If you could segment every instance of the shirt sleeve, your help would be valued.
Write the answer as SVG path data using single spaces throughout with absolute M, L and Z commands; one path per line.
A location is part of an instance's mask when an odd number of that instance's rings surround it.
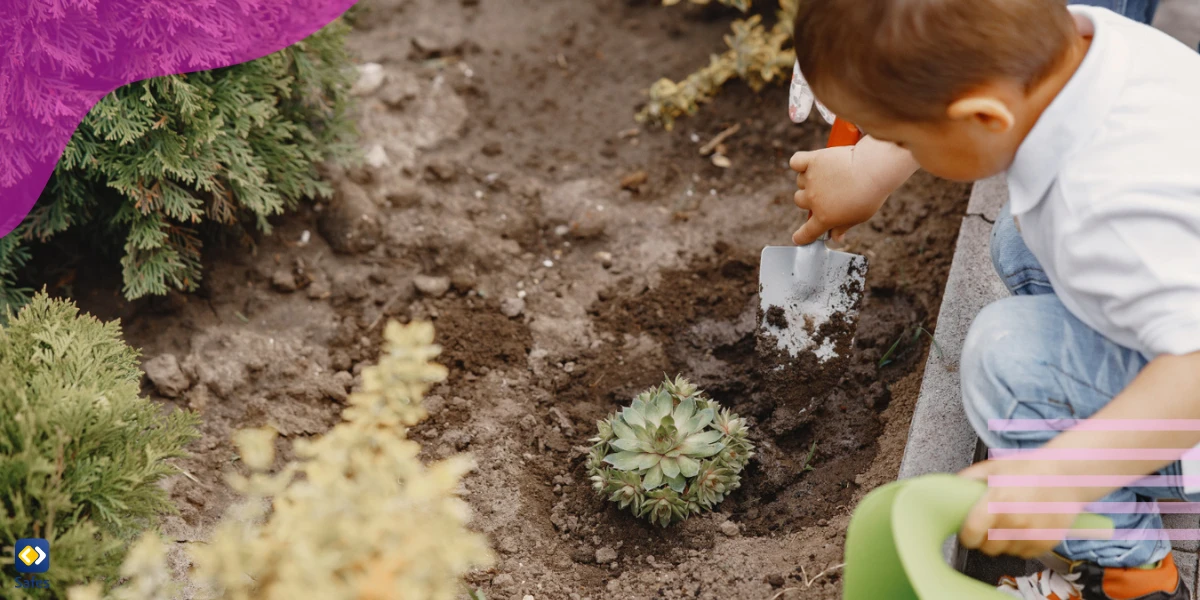
M 1193 195 L 1186 190 L 1157 192 L 1130 185 L 1116 185 L 1102 190 L 1103 198 L 1092 198 L 1087 210 L 1070 224 L 1056 245 L 1061 257 L 1061 278 L 1066 291 L 1097 311 L 1100 317 L 1142 347 L 1136 348 L 1152 358 L 1161 354 L 1182 355 L 1200 351 L 1200 190 Z

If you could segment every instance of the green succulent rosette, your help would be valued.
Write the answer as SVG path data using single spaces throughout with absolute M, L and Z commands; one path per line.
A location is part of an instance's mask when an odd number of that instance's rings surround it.
M 740 485 L 740 474 L 753 454 L 746 421 L 724 408 L 682 377 L 677 377 L 638 395 L 630 406 L 597 423 L 598 432 L 589 456 L 588 467 L 593 487 L 610 501 L 664 527 L 694 514 L 711 510 Z

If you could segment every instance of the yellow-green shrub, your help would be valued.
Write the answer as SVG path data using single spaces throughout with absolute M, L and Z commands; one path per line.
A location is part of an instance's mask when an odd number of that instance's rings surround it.
M 43 291 L 0 327 L 0 563 L 4 574 L 0 598 L 58 598 L 67 585 L 93 581 L 113 584 L 130 540 L 174 508 L 159 482 L 179 472 L 170 459 L 184 455 L 184 447 L 197 436 L 195 414 L 175 410 L 169 414 L 140 394 L 141 371 L 137 362 L 138 352 L 123 343 L 117 322 L 104 323 L 80 312 L 72 302 L 49 298 Z M 53 569 L 34 578 L 49 582 L 50 590 L 17 588 L 12 581 L 16 539 L 42 537 L 51 543 Z
M 648 91 L 649 101 L 638 117 L 638 121 L 652 121 L 671 129 L 677 117 L 693 114 L 727 82 L 735 77 L 743 79 L 755 92 L 772 82 L 788 82 L 795 59 L 794 52 L 791 48 L 792 20 L 797 8 L 797 0 L 779 0 L 780 7 L 777 13 L 777 21 L 771 29 L 766 29 L 759 14 L 732 24 L 732 32 L 724 38 L 729 49 L 719 55 L 711 55 L 709 65 L 678 82 L 663 78 L 654 83 Z M 744 12 L 750 9 L 750 0 L 718 0 L 722 4 L 731 6 Z M 695 4 L 709 4 L 710 0 L 688 0 Z M 666 5 L 678 4 L 681 0 L 663 0 Z
M 352 394 L 342 422 L 317 440 L 296 442 L 297 459 L 273 474 L 268 472 L 274 460 L 275 433 L 268 429 L 243 430 L 234 437 L 250 476 L 231 476 L 231 484 L 247 498 L 230 511 L 209 542 L 193 549 L 193 582 L 209 589 L 216 597 L 234 600 L 290 600 L 301 598 L 376 600 L 393 599 L 450 600 L 462 592 L 461 577 L 470 570 L 488 564 L 492 558 L 483 536 L 467 530 L 470 508 L 455 494 L 462 476 L 472 468 L 472 462 L 462 455 L 426 466 L 418 459 L 419 444 L 405 438 L 407 429 L 427 416 L 421 401 L 429 386 L 446 378 L 446 368 L 429 361 L 440 353 L 431 324 L 421 323 L 404 326 L 391 322 L 385 330 L 385 351 L 378 365 L 363 370 L 363 390 Z M 128 586 L 140 586 L 142 577 L 156 577 L 153 565 L 127 565 Z M 139 599 L 169 598 L 164 585 L 143 586 Z M 75 600 L 99 599 L 99 589 L 80 590 Z

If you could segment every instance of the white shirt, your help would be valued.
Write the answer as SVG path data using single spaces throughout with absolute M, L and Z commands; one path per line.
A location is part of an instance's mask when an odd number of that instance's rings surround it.
M 1070 8 L 1085 33 L 1094 32 L 1093 42 L 1082 64 L 1024 140 L 1008 173 L 1011 206 L 1026 244 L 1040 262 L 1061 301 L 1074 316 L 1115 343 L 1136 350 L 1150 360 L 1161 354 L 1181 355 L 1200 351 L 1200 54 L 1163 33 L 1102 8 L 1075 6 Z

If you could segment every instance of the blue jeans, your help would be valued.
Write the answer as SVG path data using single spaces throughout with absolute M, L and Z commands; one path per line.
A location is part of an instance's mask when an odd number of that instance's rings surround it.
M 1040 264 L 1023 242 L 1007 205 L 992 228 L 991 253 L 995 268 L 1012 295 L 982 309 L 968 332 L 961 358 L 962 395 L 969 421 L 987 446 L 994 449 L 1027 449 L 1039 447 L 1057 435 L 1055 431 L 1019 432 L 988 431 L 989 419 L 1086 419 L 1101 409 L 1129 384 L 1149 362 L 1144 355 L 1110 341 L 1072 315 L 1057 297 Z M 1157 561 L 1170 552 L 1168 541 L 1065 541 L 1056 551 L 1070 559 L 1091 561 L 1107 567 L 1130 567 Z M 1156 499 L 1199 500 L 1187 497 L 1179 486 L 1152 488 L 1122 488 L 1100 501 L 1156 503 Z M 1164 528 L 1156 509 L 1144 514 L 1111 514 L 1117 528 L 1127 530 Z M 1160 475 L 1182 475 L 1178 461 L 1160 471 Z
M 1077 4 L 1103 7 L 1143 23 L 1151 24 L 1160 0 L 1070 0 L 1068 4 Z

